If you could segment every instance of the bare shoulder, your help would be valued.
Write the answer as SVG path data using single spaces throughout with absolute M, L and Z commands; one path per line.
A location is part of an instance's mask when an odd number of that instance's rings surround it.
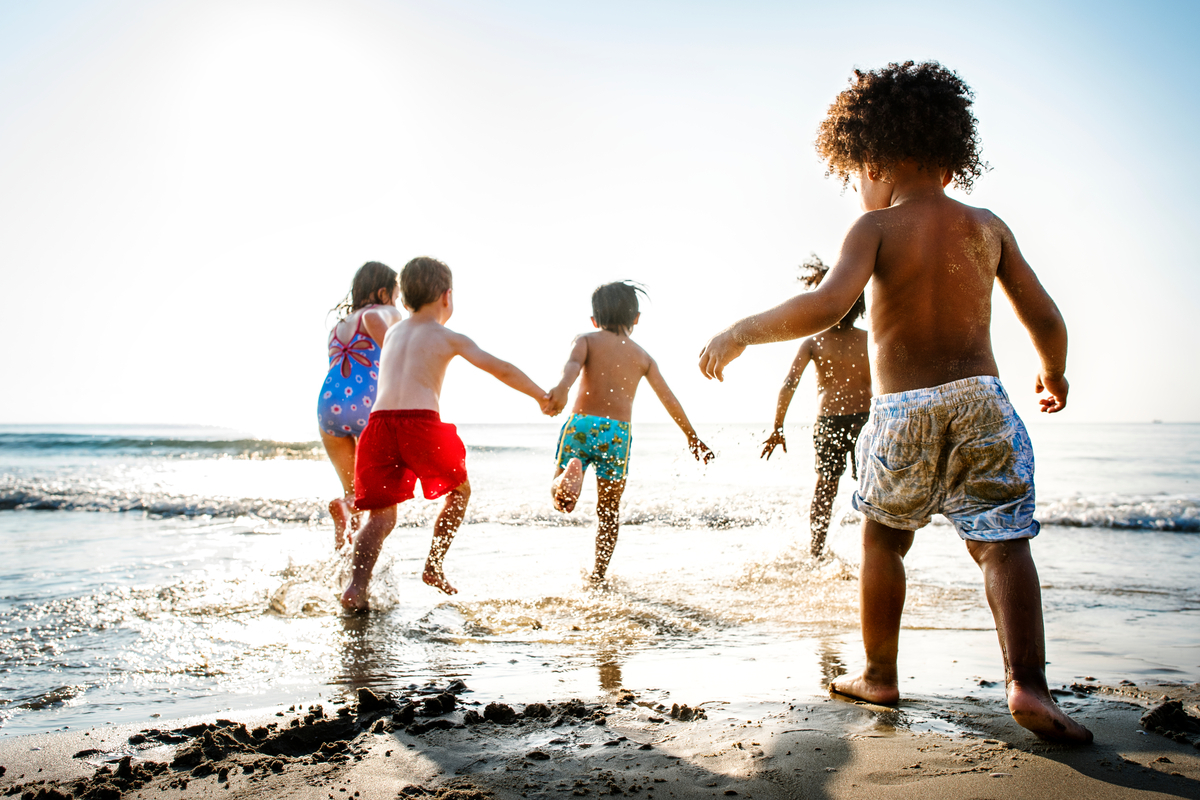
M 639 366 L 643 375 L 655 364 L 654 360 L 647 351 L 634 341 L 628 337 L 624 337 L 621 346 L 620 354 L 622 359 L 626 361 L 631 360 Z

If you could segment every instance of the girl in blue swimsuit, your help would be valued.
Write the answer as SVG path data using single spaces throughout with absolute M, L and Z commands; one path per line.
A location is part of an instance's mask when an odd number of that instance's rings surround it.
M 356 272 L 349 295 L 335 309 L 340 318 L 329 333 L 329 368 L 319 394 L 317 412 L 322 442 L 343 486 L 343 496 L 330 502 L 329 510 L 334 522 L 336 547 L 341 548 L 346 540 L 346 530 L 354 514 L 354 468 L 357 439 L 365 428 L 371 407 L 375 402 L 380 350 L 387 329 L 403 318 L 395 303 L 399 296 L 396 272 L 382 263 L 369 261 Z

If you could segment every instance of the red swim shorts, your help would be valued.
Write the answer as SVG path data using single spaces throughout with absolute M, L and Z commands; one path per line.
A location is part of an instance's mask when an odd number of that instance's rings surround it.
M 414 498 L 416 480 L 420 479 L 424 496 L 428 499 L 435 499 L 449 493 L 467 480 L 465 461 L 466 451 L 454 425 L 441 422 L 438 411 L 421 409 L 377 410 L 370 414 L 366 428 L 358 441 L 355 468 L 356 508 L 368 510 L 385 508 Z

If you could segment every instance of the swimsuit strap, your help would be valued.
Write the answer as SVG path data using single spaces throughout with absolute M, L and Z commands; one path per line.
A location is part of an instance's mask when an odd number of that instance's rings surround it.
M 348 341 L 344 342 L 337 336 L 337 327 L 340 322 L 333 327 L 330 334 L 331 341 L 337 341 L 339 345 L 344 347 L 352 344 L 356 336 L 362 335 L 369 339 L 374 343 L 374 339 L 367 333 L 362 333 L 362 319 L 363 315 L 359 313 L 354 332 Z M 379 304 L 372 303 L 361 307 L 355 313 L 361 312 L 379 305 Z

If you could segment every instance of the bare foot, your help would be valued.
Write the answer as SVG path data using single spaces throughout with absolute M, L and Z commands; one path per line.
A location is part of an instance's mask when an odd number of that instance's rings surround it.
M 355 511 L 352 505 L 344 498 L 338 498 L 329 503 L 328 509 L 334 523 L 335 543 L 335 549 L 339 550 L 348 542 L 347 530 L 353 526 Z
M 340 600 L 343 609 L 353 612 L 364 612 L 369 610 L 369 606 L 366 592 L 360 589 L 351 583 L 345 590 Z
M 1047 693 L 1026 688 L 1016 681 L 1011 681 L 1007 689 L 1009 709 L 1015 721 L 1020 725 L 1044 740 L 1069 744 L 1090 744 L 1093 740 L 1092 732 L 1066 715 Z
M 552 495 L 555 508 L 563 513 L 570 513 L 575 507 L 582 489 L 584 472 L 582 463 L 577 457 L 569 460 L 562 474 L 555 480 L 552 490 Z
M 897 704 L 900 698 L 898 687 L 895 683 L 884 683 L 869 681 L 863 674 L 856 676 L 842 676 L 830 682 L 829 687 L 831 692 L 839 695 L 880 705 L 892 706 Z
M 457 589 L 448 582 L 442 570 L 427 563 L 423 573 L 422 579 L 424 583 L 440 590 L 448 595 L 452 595 L 457 594 Z

